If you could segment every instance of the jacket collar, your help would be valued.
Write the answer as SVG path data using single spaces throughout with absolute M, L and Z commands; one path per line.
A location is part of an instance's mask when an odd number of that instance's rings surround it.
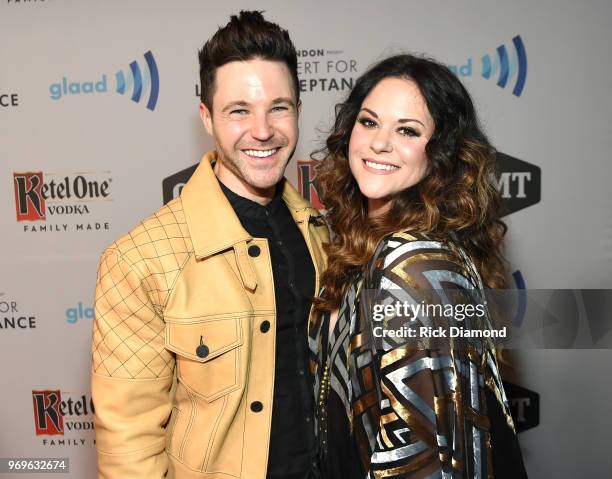
M 217 159 L 217 152 L 213 150 L 206 154 L 195 171 L 182 190 L 181 198 L 187 224 L 194 248 L 196 257 L 201 258 L 210 256 L 224 250 L 231 248 L 238 243 L 253 240 L 252 236 L 243 228 L 231 205 L 224 194 L 213 171 L 212 166 Z M 309 204 L 295 189 L 287 179 L 283 183 L 282 197 L 296 222 L 307 221 L 313 216 L 319 217 L 318 211 Z

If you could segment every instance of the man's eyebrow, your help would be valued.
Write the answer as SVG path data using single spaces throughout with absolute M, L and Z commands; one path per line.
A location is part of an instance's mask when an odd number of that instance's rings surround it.
M 229 110 L 236 107 L 248 107 L 250 103 L 243 101 L 234 101 L 229 103 L 222 109 L 222 113 L 226 113 Z
M 275 98 L 272 103 L 275 104 L 284 103 L 288 103 L 292 105 L 294 105 L 294 102 L 292 98 L 288 97 L 277 97 L 279 98 Z

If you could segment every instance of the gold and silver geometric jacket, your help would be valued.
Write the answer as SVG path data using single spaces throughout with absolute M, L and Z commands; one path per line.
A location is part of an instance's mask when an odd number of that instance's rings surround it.
M 367 312 L 365 289 L 374 292 L 376 303 L 389 304 L 396 300 L 445 304 L 460 301 L 473 304 L 483 303 L 482 282 L 471 260 L 456 246 L 405 233 L 396 233 L 382 241 L 364 273 L 358 275 L 343 298 L 335 327 L 329 336 L 326 351 L 322 351 L 323 335 L 328 333 L 329 315 L 322 315 L 310 336 L 318 409 L 317 419 L 322 450 L 327 450 L 326 430 L 333 417 L 327 417 L 325 406 L 330 394 L 336 394 L 344 406 L 352 438 L 368 478 L 493 478 L 490 427 L 484 388 L 491 388 L 509 427 L 515 431 L 498 369 L 494 345 L 489 338 L 450 338 L 445 348 L 428 349 L 415 343 L 384 341 L 374 348 L 371 314 Z M 478 324 L 462 321 L 465 328 L 490 327 L 488 311 L 484 323 Z M 428 317 L 417 318 L 418 325 L 427 325 Z

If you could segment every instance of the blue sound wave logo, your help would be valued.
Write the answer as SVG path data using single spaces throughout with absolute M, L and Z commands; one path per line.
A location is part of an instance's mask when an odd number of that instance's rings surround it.
M 144 68 L 141 68 L 137 61 L 130 62 L 128 74 L 126 74 L 121 70 L 116 73 L 116 92 L 122 95 L 131 92 L 131 100 L 138 104 L 148 89 L 149 93 L 146 108 L 152 111 L 155 109 L 159 94 L 159 75 L 155 59 L 151 51 L 147 51 L 144 55 L 145 63 Z
M 527 76 L 527 57 L 526 50 L 519 34 L 512 39 L 514 53 L 511 58 L 505 45 L 498 46 L 495 54 L 482 56 L 482 76 L 486 79 L 494 79 L 497 77 L 497 85 L 502 88 L 506 88 L 509 82 L 515 78 L 514 85 L 512 92 L 515 96 L 520 97 L 525 85 Z
M 512 40 L 512 48 L 502 44 L 497 48 L 493 54 L 486 54 L 481 58 L 482 62 L 482 69 L 481 74 L 483 78 L 495 80 L 497 85 L 502 88 L 512 87 L 512 92 L 516 97 L 520 97 L 523 92 L 526 83 L 528 67 L 527 56 L 525 47 L 520 35 L 516 35 Z M 472 58 L 468 58 L 463 64 L 451 64 L 447 65 L 451 71 L 460 77 L 472 77 L 473 73 L 473 66 L 475 62 Z
M 115 74 L 116 84 L 116 92 L 122 95 L 128 94 L 134 102 L 139 103 L 146 100 L 146 108 L 153 111 L 157 104 L 160 86 L 159 73 L 155 59 L 151 51 L 147 51 L 144 55 L 144 63 L 142 67 L 137 61 L 130 62 L 127 74 L 120 70 Z M 54 83 L 49 86 L 50 99 L 58 101 L 69 95 L 109 93 L 109 81 L 107 75 L 103 74 L 99 79 L 85 81 L 77 80 L 64 76 L 60 82 Z

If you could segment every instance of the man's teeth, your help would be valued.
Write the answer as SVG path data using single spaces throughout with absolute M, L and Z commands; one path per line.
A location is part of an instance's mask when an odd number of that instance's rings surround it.
M 365 161 L 365 163 L 368 167 L 379 170 L 391 171 L 399 169 L 399 167 L 391 165 L 376 163 L 368 161 Z
M 250 156 L 262 158 L 268 157 L 272 155 L 278 151 L 278 147 L 274 149 L 268 150 L 244 150 L 244 153 Z

